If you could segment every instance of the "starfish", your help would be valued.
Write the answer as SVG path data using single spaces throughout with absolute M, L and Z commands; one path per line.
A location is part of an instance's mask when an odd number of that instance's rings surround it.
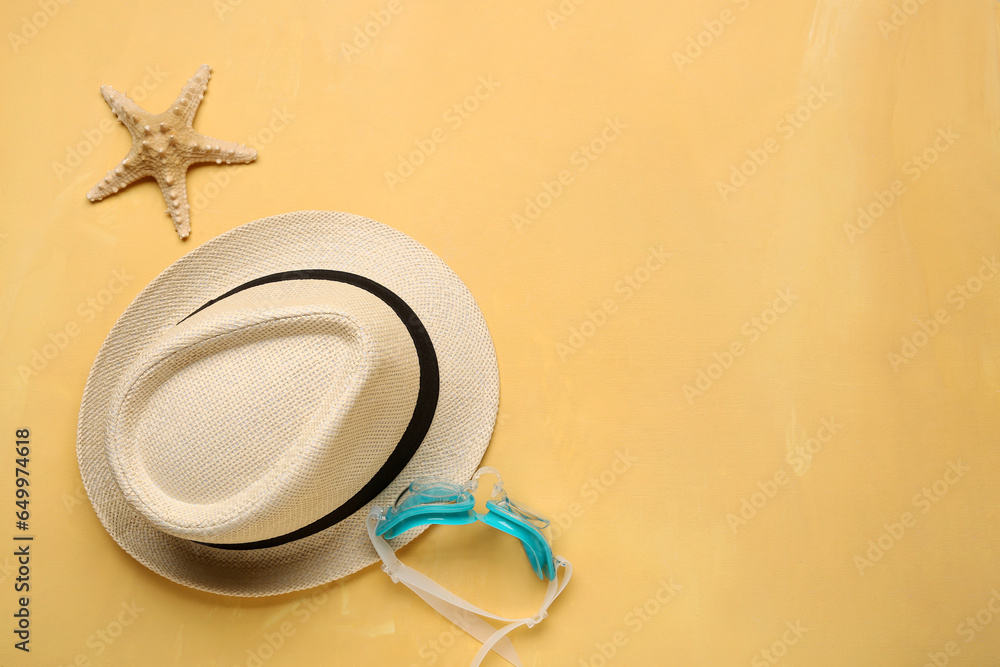
M 167 110 L 159 114 L 152 114 L 141 108 L 124 94 L 108 85 L 101 86 L 102 95 L 117 117 L 128 129 L 132 138 L 132 146 L 127 156 L 87 193 L 87 197 L 94 203 L 114 194 L 143 177 L 153 176 L 161 188 L 167 204 L 167 210 L 181 239 L 187 238 L 190 233 L 190 207 L 187 201 L 186 186 L 186 172 L 192 164 L 205 162 L 226 163 L 247 163 L 256 159 L 257 151 L 240 144 L 215 139 L 199 133 L 192 128 L 193 119 L 204 96 L 212 69 L 203 63 Z

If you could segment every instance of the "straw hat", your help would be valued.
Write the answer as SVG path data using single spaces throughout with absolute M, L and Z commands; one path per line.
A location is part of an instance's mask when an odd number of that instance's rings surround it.
M 464 481 L 476 470 L 490 439 L 498 406 L 498 372 L 492 342 L 481 312 L 465 285 L 437 256 L 402 233 L 368 219 L 344 213 L 310 211 L 281 215 L 248 223 L 203 244 L 167 268 L 138 295 L 111 330 L 94 363 L 84 393 L 79 420 L 77 449 L 83 481 L 100 521 L 122 548 L 150 569 L 178 583 L 211 592 L 242 596 L 276 595 L 327 583 L 372 564 L 376 559 L 364 522 L 371 503 L 389 506 L 412 479 L 431 476 Z M 392 543 L 398 548 L 420 533 L 415 529 Z

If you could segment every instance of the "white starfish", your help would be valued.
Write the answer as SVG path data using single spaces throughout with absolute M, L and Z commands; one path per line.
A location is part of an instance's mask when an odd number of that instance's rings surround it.
M 186 190 L 186 172 L 192 164 L 205 162 L 226 163 L 248 163 L 256 159 L 256 150 L 240 144 L 215 139 L 199 133 L 192 128 L 193 119 L 203 97 L 211 74 L 211 68 L 204 63 L 186 84 L 176 99 L 167 110 L 159 114 L 152 114 L 141 108 L 124 94 L 107 85 L 101 86 L 101 93 L 118 118 L 128 129 L 132 137 L 132 146 L 127 156 L 97 184 L 86 195 L 93 203 L 114 194 L 142 177 L 153 176 L 161 188 L 167 204 L 167 210 L 181 239 L 185 239 L 190 233 L 190 221 Z

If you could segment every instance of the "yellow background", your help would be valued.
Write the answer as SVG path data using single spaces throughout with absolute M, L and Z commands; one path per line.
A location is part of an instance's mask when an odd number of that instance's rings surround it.
M 998 249 L 998 4 L 990 1 L 726 0 L 624 3 L 602 0 L 498 2 L 349 2 L 9 0 L 0 10 L 2 233 L 0 543 L 13 545 L 13 430 L 32 429 L 32 652 L 13 651 L 14 546 L 0 548 L 0 662 L 4 665 L 463 665 L 477 644 L 374 567 L 320 590 L 269 599 L 229 599 L 181 588 L 138 565 L 105 534 L 83 493 L 75 456 L 76 419 L 85 379 L 102 340 L 133 296 L 170 263 L 214 236 L 252 219 L 302 209 L 342 210 L 371 217 L 413 236 L 452 266 L 479 300 L 496 343 L 502 386 L 500 418 L 485 462 L 502 470 L 513 495 L 557 518 L 556 550 L 574 563 L 576 575 L 543 624 L 512 636 L 526 665 L 1000 665 L 998 541 L 998 312 L 1000 285 L 991 268 Z M 130 93 L 154 113 L 164 109 L 202 62 L 215 68 L 195 129 L 259 148 L 256 164 L 196 167 L 188 175 L 193 233 L 185 243 L 176 237 L 156 184 L 148 179 L 96 205 L 84 193 L 126 154 L 130 140 L 98 93 L 103 83 Z M 509 614 L 530 614 L 543 594 L 514 542 L 476 527 L 432 530 L 401 553 L 405 560 L 487 607 Z M 411 157 L 422 163 L 398 183 L 385 176 Z M 439 129 L 430 155 L 413 154 Z

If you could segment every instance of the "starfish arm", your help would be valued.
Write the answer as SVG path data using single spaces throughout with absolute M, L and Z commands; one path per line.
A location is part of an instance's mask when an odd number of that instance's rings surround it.
M 167 209 L 182 240 L 190 234 L 190 210 L 186 189 L 186 171 L 191 164 L 209 162 L 232 164 L 253 162 L 257 156 L 256 150 L 247 146 L 202 135 L 192 128 L 192 122 L 206 91 L 211 72 L 209 65 L 202 65 L 189 80 L 170 108 L 159 114 L 152 114 L 144 110 L 122 93 L 109 86 L 102 86 L 101 92 L 110 107 L 132 135 L 132 146 L 128 156 L 87 193 L 90 201 L 98 201 L 118 192 L 140 178 L 152 175 L 159 184 L 167 205 Z
M 190 207 L 187 200 L 186 183 L 186 172 L 179 170 L 169 172 L 162 176 L 157 176 L 157 181 L 160 187 L 167 205 L 166 213 L 170 215 L 180 238 L 185 239 L 190 235 Z
M 203 135 L 197 135 L 197 148 L 191 151 L 191 163 L 214 162 L 218 164 L 247 163 L 254 161 L 257 156 L 257 150 L 242 144 L 221 140 Z
M 130 154 L 117 165 L 114 170 L 108 172 L 104 178 L 91 188 L 87 195 L 88 199 L 93 202 L 99 201 L 106 197 L 118 192 L 137 180 L 149 175 L 148 171 L 140 166 L 134 155 Z
M 108 85 L 103 85 L 101 89 L 102 96 L 120 121 L 127 127 L 133 136 L 140 136 L 142 129 L 139 124 L 140 120 L 147 115 L 145 111 L 123 93 Z
M 172 104 L 169 109 L 171 115 L 183 123 L 189 125 L 191 124 L 206 90 L 211 74 L 211 69 L 207 64 L 203 64 L 189 80 Z

